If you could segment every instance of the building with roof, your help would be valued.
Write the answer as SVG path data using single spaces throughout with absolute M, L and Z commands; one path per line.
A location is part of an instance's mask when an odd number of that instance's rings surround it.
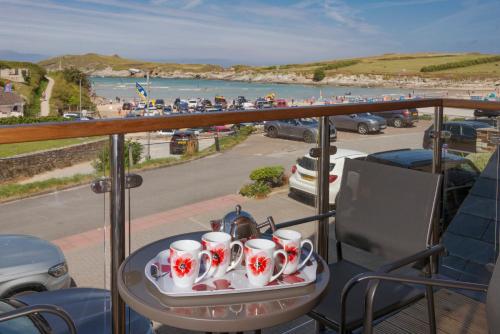
M 29 76 L 29 70 L 26 68 L 2 68 L 4 69 L 0 69 L 0 79 L 4 79 L 16 82 L 23 83 L 25 82 L 25 77 Z
M 23 116 L 25 102 L 21 96 L 16 93 L 12 92 L 8 92 L 0 91 L 0 117 Z

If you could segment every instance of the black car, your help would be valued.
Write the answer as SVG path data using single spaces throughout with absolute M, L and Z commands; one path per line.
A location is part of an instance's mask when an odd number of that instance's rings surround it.
M 186 130 L 182 131 L 175 131 L 171 138 L 170 143 L 170 154 L 185 154 L 188 150 L 188 145 L 193 145 L 194 147 L 192 148 L 194 152 L 197 152 L 199 148 L 199 144 L 198 139 L 196 135 L 193 131 Z
M 475 110 L 474 111 L 474 116 L 477 117 L 486 117 L 491 118 L 500 116 L 500 110 L 485 110 L 477 109 Z
M 406 127 L 411 127 L 414 123 L 418 121 L 418 110 L 414 108 L 409 109 L 404 109 L 400 110 L 386 111 L 374 113 L 374 115 L 382 117 L 386 119 L 388 125 L 393 126 L 397 128 Z
M 126 102 L 127 103 L 123 103 L 122 108 L 122 110 L 127 111 L 133 110 L 134 109 L 134 105 L 133 107 L 132 103 Z
M 457 121 L 445 122 L 443 125 L 443 130 L 448 131 L 451 135 L 451 137 L 445 140 L 448 150 L 460 152 L 476 152 L 477 140 L 477 129 L 484 128 L 491 128 L 493 126 L 485 122 L 469 120 L 471 121 Z M 433 145 L 432 136 L 433 138 L 434 129 L 432 125 L 424 132 L 423 143 L 423 148 L 428 149 L 432 149 Z
M 466 158 L 450 153 L 443 153 L 442 159 L 443 173 L 445 177 L 443 179 L 444 199 L 444 212 L 442 212 L 443 224 L 443 231 L 448 226 L 460 206 L 474 184 L 480 173 L 474 164 Z M 426 172 L 432 172 L 432 165 L 433 151 L 424 149 L 403 149 L 399 150 L 387 151 L 370 154 L 365 159 L 369 161 Z
M 111 317 L 110 292 L 106 290 L 85 288 L 73 288 L 47 292 L 40 292 L 8 299 L 0 300 L 0 314 L 27 306 L 46 304 L 58 306 L 68 313 L 75 325 L 78 334 L 79 333 L 112 334 Z M 68 333 L 68 329 L 65 323 L 59 317 L 41 312 L 27 317 L 22 317 L 8 321 L 0 322 L 0 333 L 46 334 L 51 333 Z M 136 333 L 149 334 L 153 333 L 151 322 L 147 319 L 127 307 L 126 318 L 126 332 L 130 334 Z

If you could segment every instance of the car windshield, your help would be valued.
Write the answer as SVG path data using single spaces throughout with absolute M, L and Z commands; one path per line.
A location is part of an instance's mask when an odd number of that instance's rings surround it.
M 0 322 L 0 333 L 5 334 L 17 334 L 21 333 L 26 334 L 40 334 L 40 332 L 34 324 L 28 317 L 22 317 L 11 320 L 3 322 Z M 0 301 L 0 315 L 16 309 L 13 306 L 5 302 Z
M 319 123 L 315 120 L 310 118 L 302 118 L 297 120 L 304 125 L 313 126 L 317 126 L 318 124 Z
M 305 169 L 313 171 L 317 171 L 317 159 L 305 156 L 303 157 L 302 157 L 297 160 L 297 164 L 301 167 Z M 330 171 L 332 171 L 335 166 L 335 164 L 334 163 L 330 163 Z

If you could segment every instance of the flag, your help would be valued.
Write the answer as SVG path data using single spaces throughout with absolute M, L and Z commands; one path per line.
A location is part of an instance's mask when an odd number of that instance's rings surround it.
M 138 83 L 136 81 L 136 90 L 138 95 L 142 97 L 140 98 L 146 99 L 147 95 L 147 93 L 145 89 Z

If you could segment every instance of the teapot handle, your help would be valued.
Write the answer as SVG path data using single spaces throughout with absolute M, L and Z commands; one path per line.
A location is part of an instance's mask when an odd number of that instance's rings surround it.
M 258 229 L 260 229 L 264 227 L 269 226 L 273 233 L 274 232 L 276 231 L 276 226 L 274 220 L 272 216 L 268 216 L 265 222 L 262 223 L 257 226 Z

